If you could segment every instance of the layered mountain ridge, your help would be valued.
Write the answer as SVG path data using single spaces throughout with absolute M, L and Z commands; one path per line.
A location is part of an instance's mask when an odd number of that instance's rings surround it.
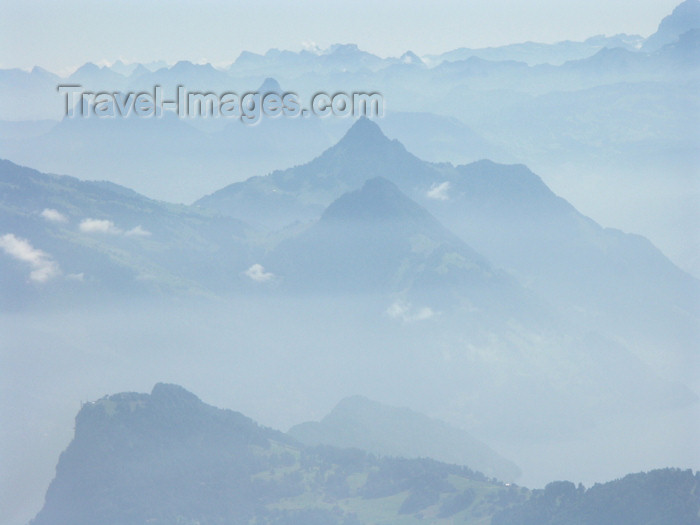
M 602 453 L 610 476 L 630 471 L 629 465 L 685 464 L 693 454 L 686 441 L 697 400 L 697 281 L 677 268 L 645 239 L 599 226 L 549 189 L 540 178 L 524 166 L 481 161 L 459 166 L 423 162 L 369 120 L 359 120 L 341 141 L 311 162 L 222 189 L 220 210 L 169 204 L 149 199 L 121 186 L 47 175 L 7 162 L 0 163 L 0 256 L 2 286 L 3 330 L 9 371 L 27 366 L 41 368 L 43 393 L 28 401 L 21 394 L 27 386 L 8 377 L 8 397 L 22 400 L 10 408 L 20 415 L 27 404 L 49 422 L 67 409 L 59 400 L 74 399 L 96 381 L 150 375 L 149 370 L 166 370 L 174 382 L 197 381 L 198 387 L 215 388 L 214 378 L 265 409 L 273 420 L 287 422 L 292 410 L 306 421 L 329 410 L 323 400 L 361 393 L 395 405 L 411 406 L 480 437 L 522 466 L 525 477 L 537 471 L 532 464 L 558 450 L 561 460 L 548 468 L 585 468 Z M 654 434 L 635 430 L 640 421 L 672 422 L 674 447 Z M 599 445 L 612 425 L 617 441 L 645 444 L 624 454 Z M 15 448 L 18 465 L 33 461 L 23 443 Z M 104 312 L 117 312 L 127 332 L 116 331 Z M 40 328 L 29 339 L 16 317 Z M 85 376 L 85 370 L 114 370 L 114 377 Z M 579 438 L 575 457 L 566 447 Z M 236 202 L 250 202 L 249 213 Z
M 376 519 L 393 520 L 406 516 L 420 522 L 426 509 L 444 521 L 460 512 L 463 517 L 491 513 L 525 497 L 527 490 L 513 489 L 468 468 L 439 463 L 430 459 L 414 460 L 379 458 L 357 449 L 313 448 L 304 446 L 280 432 L 260 426 L 242 414 L 209 406 L 178 385 L 156 384 L 151 394 L 121 393 L 84 405 L 76 418 L 75 437 L 59 461 L 56 477 L 47 492 L 45 505 L 31 525 L 66 523 L 85 525 L 97 522 L 106 524 L 177 523 L 291 523 L 362 524 Z M 508 493 L 508 503 L 497 502 L 493 497 Z
M 700 502 L 697 497 L 698 474 L 671 468 L 633 475 L 588 489 L 570 482 L 551 482 L 542 490 L 531 490 L 493 480 L 467 467 L 446 464 L 429 459 L 409 459 L 375 456 L 359 449 L 304 446 L 280 432 L 260 426 L 240 413 L 214 408 L 175 384 L 157 384 L 150 394 L 124 393 L 108 396 L 84 405 L 76 417 L 75 437 L 60 458 L 54 479 L 47 492 L 45 504 L 30 525 L 69 523 L 74 525 L 103 524 L 229 523 L 357 525 L 376 523 L 482 523 L 486 518 L 500 525 L 547 523 L 610 523 L 650 525 L 661 520 L 680 525 L 697 525 Z M 391 418 L 379 417 L 354 429 L 360 436 L 365 429 L 371 437 L 374 424 L 388 425 Z M 344 401 L 344 405 L 359 403 L 357 399 Z

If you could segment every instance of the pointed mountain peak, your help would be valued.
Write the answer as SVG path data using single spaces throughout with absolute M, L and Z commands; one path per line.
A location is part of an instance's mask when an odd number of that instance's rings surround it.
M 401 63 L 406 64 L 412 64 L 423 65 L 424 63 L 416 54 L 409 50 L 404 53 L 399 59 Z
M 124 76 L 115 72 L 106 66 L 100 66 L 92 62 L 87 62 L 70 75 L 69 79 L 80 82 L 88 82 L 97 80 L 106 81 L 117 80 Z
M 34 66 L 31 70 L 31 74 L 33 75 L 37 75 L 47 77 L 55 77 L 55 75 L 47 70 L 38 66 Z
M 314 446 L 322 444 L 340 447 L 355 447 L 382 455 L 408 457 L 430 457 L 442 461 L 470 466 L 503 479 L 512 480 L 520 476 L 520 469 L 510 461 L 504 458 L 469 434 L 444 422 L 407 408 L 388 405 L 360 396 L 352 396 L 342 400 L 319 422 L 306 422 L 289 429 L 289 435 L 308 445 Z
M 130 76 L 130 77 L 135 78 L 143 75 L 148 74 L 151 72 L 142 64 L 137 64 L 135 68 L 131 71 Z
M 173 65 L 171 69 L 178 69 L 191 68 L 195 66 L 195 64 L 190 61 L 186 60 L 180 60 Z
M 92 62 L 87 62 L 80 67 L 70 76 L 75 76 L 81 74 L 88 73 L 92 73 L 99 72 L 100 68 L 99 66 Z
M 352 125 L 338 144 L 339 145 L 366 145 L 374 143 L 389 142 L 391 141 L 386 137 L 377 123 L 371 120 L 366 117 L 362 116 Z
M 110 70 L 118 74 L 128 77 L 139 67 L 144 67 L 137 63 L 125 63 L 121 60 L 117 60 L 109 66 Z
M 395 184 L 382 177 L 376 177 L 366 181 L 361 189 L 344 194 L 330 205 L 323 214 L 321 221 L 352 221 L 407 220 L 414 218 L 430 218 L 429 214 L 420 206 L 402 193 Z
M 281 87 L 278 81 L 275 78 L 267 77 L 260 86 L 257 91 L 262 94 L 271 93 L 276 93 L 280 94 L 283 92 Z
M 240 54 L 236 60 L 232 63 L 229 69 L 233 68 L 238 65 L 239 66 L 243 64 L 250 63 L 254 63 L 260 59 L 261 59 L 265 56 L 259 54 L 244 50 Z

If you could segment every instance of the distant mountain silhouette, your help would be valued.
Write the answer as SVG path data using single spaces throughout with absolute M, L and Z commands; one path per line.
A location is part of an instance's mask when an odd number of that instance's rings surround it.
M 278 81 L 273 78 L 267 77 L 260 86 L 257 91 L 262 94 L 271 93 L 283 94 L 283 91 Z
M 365 181 L 379 176 L 393 183 L 400 191 L 434 215 L 443 225 L 497 267 L 503 268 L 554 304 L 608 334 L 622 335 L 643 356 L 673 375 L 689 370 L 685 363 L 697 361 L 688 350 L 698 338 L 695 305 L 700 294 L 700 283 L 671 264 L 647 239 L 599 226 L 549 189 L 539 177 L 522 165 L 503 165 L 484 160 L 459 167 L 423 162 L 398 143 L 385 137 L 376 123 L 360 118 L 338 143 L 307 164 L 234 184 L 198 201 L 196 205 L 274 228 L 321 217 L 326 207 L 345 193 L 361 188 Z M 278 258 L 287 262 L 277 270 L 313 282 L 312 275 L 331 279 L 329 272 L 305 271 L 316 266 L 314 254 L 338 250 L 335 256 L 342 268 L 348 265 L 348 258 L 340 255 L 344 239 L 369 240 L 343 232 L 320 234 L 327 221 L 323 220 L 297 239 L 298 248 L 292 249 L 292 240 L 278 248 L 277 255 L 289 249 L 297 255 Z M 360 192 L 335 204 L 326 213 L 349 211 L 350 202 L 366 193 Z M 391 244 L 378 240 L 378 253 Z M 387 274 L 374 276 L 388 286 Z M 663 343 L 668 349 L 662 356 L 656 348 Z M 366 258 L 367 269 L 379 269 Z M 373 210 L 373 201 L 362 204 Z M 356 247 L 357 253 L 373 252 Z M 318 253 L 308 247 L 323 247 Z M 320 265 L 332 268 L 328 261 Z
M 111 92 L 123 89 L 126 86 L 127 80 L 125 76 L 105 66 L 101 67 L 89 62 L 79 68 L 67 78 L 67 83 L 93 86 Z
M 377 124 L 365 118 L 359 118 L 339 142 L 309 163 L 282 171 L 276 171 L 266 176 L 253 177 L 243 182 L 235 183 L 197 201 L 196 206 L 208 208 L 236 217 L 246 216 L 249 222 L 275 228 L 281 227 L 298 220 L 306 220 L 318 217 L 329 204 L 344 193 L 357 189 L 368 179 L 380 176 L 401 185 L 422 179 L 430 179 L 433 169 L 406 151 L 398 141 L 391 141 L 382 132 Z
M 322 444 L 340 447 L 353 447 L 388 456 L 401 457 L 429 457 L 450 463 L 466 465 L 504 481 L 513 481 L 521 474 L 516 465 L 500 456 L 486 445 L 462 430 L 408 409 L 384 405 L 361 396 L 353 396 L 340 401 L 333 410 L 319 422 L 307 422 L 292 427 L 288 434 L 309 446 Z
M 494 61 L 515 61 L 524 62 L 531 66 L 542 64 L 560 65 L 568 61 L 577 60 L 591 56 L 603 48 L 612 48 L 619 47 L 635 51 L 637 45 L 641 44 L 643 38 L 637 35 L 620 34 L 608 37 L 601 35 L 591 37 L 582 42 L 566 41 L 549 44 L 530 42 L 478 49 L 460 48 L 437 55 L 427 57 L 430 63 L 439 63 L 445 61 L 453 62 L 473 57 Z
M 299 290 L 390 292 L 406 292 L 412 289 L 439 289 L 442 297 L 448 297 L 450 290 L 457 292 L 469 283 L 476 288 L 486 287 L 494 295 L 497 287 L 507 281 L 506 277 L 497 274 L 484 259 L 447 230 L 424 209 L 404 195 L 394 184 L 383 178 L 367 180 L 360 189 L 341 196 L 326 209 L 318 222 L 299 235 L 284 241 L 266 257 L 266 267 L 285 280 L 285 284 Z

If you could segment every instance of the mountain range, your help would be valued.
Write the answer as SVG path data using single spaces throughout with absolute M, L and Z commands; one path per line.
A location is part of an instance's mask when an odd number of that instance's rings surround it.
M 700 293 L 697 281 L 674 266 L 646 239 L 597 225 L 555 194 L 534 174 L 522 165 L 500 165 L 486 160 L 457 167 L 421 161 L 395 140 L 388 140 L 374 122 L 360 118 L 339 142 L 311 162 L 228 186 L 186 207 L 154 201 L 110 183 L 92 183 L 66 177 L 47 176 L 4 161 L 2 202 L 6 233 L 53 257 L 64 279 L 52 279 L 50 285 L 90 291 L 89 280 L 102 287 L 112 278 L 111 290 L 132 290 L 161 287 L 207 293 L 249 289 L 250 285 L 278 286 L 280 290 L 322 290 L 329 285 L 353 289 L 371 289 L 409 298 L 412 293 L 428 293 L 431 281 L 451 290 L 432 295 L 434 302 L 455 294 L 482 280 L 492 298 L 495 282 L 506 295 L 501 305 L 525 304 L 513 298 L 533 293 L 557 308 L 583 320 L 584 325 L 613 338 L 621 338 L 642 358 L 674 376 L 694 367 L 691 349 L 698 339 L 695 304 Z M 22 277 L 22 261 L 6 257 L 4 286 L 16 300 L 36 296 L 37 288 Z M 265 284 L 244 273 L 255 265 L 269 270 L 261 274 L 280 277 Z M 53 210 L 58 213 L 56 221 L 45 216 Z M 662 356 L 656 350 L 661 343 L 667 348 Z M 76 283 L 64 277 L 83 275 Z M 471 286 L 472 301 L 479 287 Z
M 697 225 L 697 136 L 695 123 L 700 113 L 698 101 L 698 0 L 686 0 L 660 23 L 658 31 L 647 39 L 623 35 L 546 45 L 529 43 L 484 50 L 461 49 L 422 59 L 409 52 L 399 58 L 381 58 L 351 45 L 336 45 L 327 50 L 292 52 L 273 49 L 263 55 L 243 53 L 230 68 L 218 69 L 211 65 L 191 63 L 99 66 L 87 63 L 65 79 L 42 69 L 0 71 L 0 88 L 7 96 L 0 103 L 0 157 L 43 171 L 66 173 L 88 180 L 96 177 L 127 186 L 152 198 L 189 203 L 230 183 L 305 162 L 337 142 L 348 129 L 347 119 L 265 119 L 254 128 L 232 119 L 64 119 L 65 102 L 55 87 L 61 83 L 81 83 L 88 91 L 152 91 L 154 85 L 162 85 L 166 95 L 182 84 L 192 91 L 244 93 L 261 89 L 270 77 L 282 90 L 298 93 L 305 106 L 316 92 L 378 92 L 384 97 L 385 133 L 407 145 L 412 152 L 429 161 L 465 164 L 487 158 L 498 162 L 527 164 L 560 194 L 597 221 L 644 234 L 685 270 L 699 277 Z
M 348 232 L 333 229 L 330 218 L 339 209 L 364 209 L 382 212 L 382 207 L 395 207 L 395 202 L 353 204 L 352 200 L 368 194 L 368 190 L 331 203 L 372 176 L 381 176 L 438 218 L 448 229 L 498 267 L 506 269 L 521 282 L 560 308 L 582 317 L 596 329 L 630 341 L 630 346 L 660 367 L 674 367 L 681 374 L 694 359 L 689 351 L 698 339 L 695 321 L 680 327 L 667 313 L 681 311 L 694 318 L 699 290 L 697 281 L 678 269 L 644 238 L 599 226 L 556 195 L 534 174 L 522 165 L 502 166 L 486 160 L 458 167 L 423 162 L 405 150 L 399 142 L 387 139 L 376 124 L 361 118 L 339 143 L 308 164 L 235 183 L 198 201 L 194 205 L 274 228 L 314 219 L 329 205 L 318 224 L 268 255 L 268 265 L 274 265 L 276 256 L 286 264 L 296 261 L 295 278 L 300 277 L 301 266 L 320 279 L 324 275 L 307 260 L 330 250 L 334 252 L 332 261 L 318 257 L 329 269 L 349 260 L 330 238 L 352 239 Z M 380 238 L 375 242 L 395 254 L 402 253 Z M 404 222 L 407 239 L 418 230 Z M 654 355 L 657 344 L 665 344 L 667 353 Z M 299 247 L 295 257 L 287 253 L 290 244 Z M 361 268 L 381 268 L 367 259 Z M 445 243 L 433 236 L 431 243 L 435 248 Z M 370 229 L 356 228 L 361 238 Z M 391 283 L 387 274 L 376 278 Z M 384 195 L 395 197 L 397 192 L 384 191 Z M 347 247 L 354 252 L 375 252 Z M 390 189 L 387 183 L 377 188 Z
M 324 401 L 360 394 L 389 405 L 410 406 L 485 441 L 521 466 L 526 480 L 538 475 L 534 466 L 556 451 L 563 459 L 539 474 L 540 478 L 585 470 L 592 458 L 603 453 L 610 477 L 631 471 L 631 465 L 687 464 L 693 453 L 690 441 L 697 388 L 697 281 L 677 268 L 645 238 L 601 227 L 553 192 L 527 167 L 482 161 L 460 166 L 424 162 L 384 135 L 375 122 L 361 118 L 339 142 L 308 163 L 229 185 L 189 206 L 155 201 L 119 185 L 46 174 L 5 161 L 0 164 L 0 243 L 5 370 L 31 369 L 42 389 L 27 397 L 26 385 L 8 376 L 4 384 L 5 398 L 17 400 L 3 417 L 26 422 L 0 436 L 29 475 L 47 479 L 51 468 L 42 458 L 66 445 L 29 440 L 28 433 L 45 434 L 47 427 L 63 429 L 71 400 L 130 377 L 137 388 L 158 370 L 172 381 L 192 383 L 229 404 L 239 397 L 279 427 L 318 418 L 332 409 Z M 638 443 L 640 458 L 601 448 L 600 440 Z M 653 432 L 638 433 L 640 420 L 674 429 L 673 446 Z M 569 450 L 571 441 L 585 435 L 574 458 Z M 122 318 L 118 330 L 109 319 Z M 41 327 L 29 334 L 21 327 Z
M 43 509 L 31 523 L 35 525 L 65 523 L 81 524 L 168 523 L 290 523 L 358 524 L 379 519 L 391 522 L 404 516 L 412 522 L 423 521 L 423 510 L 445 522 L 452 516 L 473 517 L 491 513 L 523 498 L 527 491 L 508 487 L 468 468 L 442 464 L 432 460 L 379 458 L 357 449 L 313 448 L 304 446 L 280 432 L 260 426 L 242 414 L 205 405 L 196 396 L 175 385 L 157 384 L 151 394 L 121 393 L 84 405 L 76 418 L 75 438 L 59 460 L 56 478 L 49 487 Z
M 2 165 L 2 196 L 5 306 L 18 308 L 31 298 L 56 301 L 99 293 L 153 292 L 227 295 L 233 293 L 370 293 L 385 297 L 384 301 L 421 304 L 431 312 L 453 313 L 471 311 L 472 317 L 499 321 L 513 319 L 537 330 L 556 325 L 556 331 L 591 330 L 621 343 L 663 375 L 692 384 L 696 362 L 698 282 L 674 266 L 646 239 L 599 226 L 553 192 L 534 174 L 522 165 L 500 165 L 486 160 L 458 167 L 421 161 L 395 140 L 388 140 L 373 121 L 360 118 L 339 142 L 311 162 L 225 187 L 187 207 L 154 201 L 119 186 L 46 175 L 4 161 Z
M 8 524 L 71 522 L 229 522 L 234 508 L 262 523 L 414 523 L 466 518 L 501 523 L 625 523 L 619 509 L 635 507 L 634 521 L 694 523 L 696 474 L 671 469 L 621 476 L 671 465 L 698 468 L 700 302 L 697 168 L 699 0 L 686 0 L 647 38 L 625 35 L 546 45 L 528 43 L 487 50 L 460 49 L 440 55 L 381 58 L 349 44 L 296 52 L 243 53 L 229 68 L 194 63 L 85 65 L 65 79 L 41 69 L 0 71 L 0 227 L 0 402 L 2 464 L 0 507 Z M 156 83 L 213 91 L 297 93 L 369 91 L 383 94 L 383 118 L 264 118 L 254 127 L 232 119 L 63 118 L 56 84 L 70 82 L 94 90 L 151 90 Z M 187 384 L 220 406 L 233 406 L 258 420 L 208 407 L 183 389 L 160 383 Z M 43 511 L 36 516 L 60 451 L 64 452 Z M 470 468 L 504 480 L 545 488 L 531 491 L 490 480 Z M 557 479 L 591 482 L 617 478 L 588 490 Z M 146 391 L 159 382 L 151 394 L 120 394 L 82 405 L 109 392 Z M 72 417 L 81 403 L 73 444 Z M 345 445 L 368 451 L 339 451 Z
M 178 85 L 213 93 L 255 91 L 270 77 L 286 90 L 298 93 L 306 106 L 315 92 L 379 92 L 385 101 L 386 131 L 424 159 L 462 164 L 486 158 L 499 162 L 524 162 L 558 192 L 599 222 L 643 233 L 684 269 L 700 277 L 697 234 L 697 175 L 698 63 L 699 0 L 686 0 L 660 22 L 657 32 L 646 39 L 628 35 L 591 37 L 583 42 L 529 43 L 479 50 L 461 49 L 423 58 L 409 52 L 398 58 L 380 58 L 351 44 L 335 45 L 326 50 L 271 50 L 263 55 L 245 52 L 227 69 L 182 61 L 172 65 L 114 63 L 111 67 L 86 64 L 65 79 L 42 69 L 0 71 L 0 88 L 6 95 L 0 103 L 0 157 L 43 171 L 66 173 L 85 179 L 104 178 L 154 198 L 188 203 L 227 184 L 307 161 L 336 142 L 349 127 L 345 119 L 264 119 L 254 130 L 236 119 L 163 119 L 148 123 L 140 119 L 65 119 L 63 98 L 55 89 L 59 83 L 79 83 L 88 91 L 151 91 L 160 84 L 167 95 Z

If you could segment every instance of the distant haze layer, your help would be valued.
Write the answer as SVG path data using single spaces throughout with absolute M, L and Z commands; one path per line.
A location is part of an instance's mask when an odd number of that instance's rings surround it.
M 531 3 L 520 0 L 473 1 L 443 0 L 431 3 L 429 8 L 417 0 L 382 2 L 326 2 L 322 11 L 316 2 L 306 0 L 290 5 L 272 0 L 254 3 L 210 1 L 193 4 L 182 0 L 143 2 L 132 0 L 96 3 L 79 0 L 58 3 L 45 0 L 29 3 L 18 0 L 5 1 L 0 27 L 0 68 L 41 66 L 56 72 L 65 72 L 87 61 L 118 60 L 148 62 L 161 59 L 172 62 L 184 59 L 229 64 L 244 50 L 261 53 L 273 48 L 298 50 L 302 48 L 327 47 L 336 42 L 353 42 L 370 51 L 385 56 L 399 56 L 408 49 L 420 54 L 439 53 L 459 47 L 488 47 L 527 41 L 548 42 L 584 39 L 595 34 L 631 33 L 647 36 L 654 32 L 659 20 L 678 4 L 676 0 L 618 0 L 607 2 L 539 0 Z M 176 27 L 178 38 L 171 38 Z

